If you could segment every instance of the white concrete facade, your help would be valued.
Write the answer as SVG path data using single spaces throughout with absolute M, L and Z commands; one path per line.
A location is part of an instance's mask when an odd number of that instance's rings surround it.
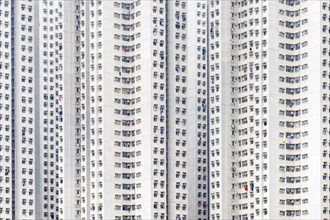
M 115 0 L 111 1 L 97 0 L 0 0 L 0 219 L 109 219 L 124 220 L 147 219 L 213 219 L 318 219 L 329 220 L 330 212 L 330 125 L 329 105 L 330 71 L 330 1 L 286 0 L 195 0 Z
M 276 1 L 235 0 L 231 1 L 209 1 L 210 26 L 210 89 L 210 219 L 329 219 L 329 133 L 328 112 L 329 48 L 329 28 L 325 23 L 329 24 L 329 1 Z
M 1 57 L 0 66 L 1 88 L 0 97 L 4 99 L 0 101 L 1 109 L 0 117 L 2 121 L 0 132 L 1 172 L 5 172 L 0 179 L 0 219 L 58 219 L 59 217 L 67 219 L 78 218 L 80 209 L 79 204 L 80 177 L 74 173 L 80 172 L 79 161 L 80 157 L 76 148 L 80 138 L 79 127 L 80 106 L 75 102 L 79 95 L 80 84 L 75 83 L 79 74 L 79 63 L 74 53 L 78 50 L 74 43 L 77 39 L 74 30 L 77 18 L 75 14 L 77 4 L 73 1 L 37 1 L 33 0 L 19 1 L 5 1 L 0 2 L 0 20 L 1 32 L 0 37 Z
M 207 219 L 207 124 L 207 113 L 206 109 L 207 95 L 207 61 L 206 57 L 207 37 L 207 1 L 147 1 L 80 1 L 81 23 L 81 105 L 82 114 L 81 129 L 82 203 L 81 214 L 83 219 L 202 219 Z M 199 13 L 189 15 L 189 9 Z

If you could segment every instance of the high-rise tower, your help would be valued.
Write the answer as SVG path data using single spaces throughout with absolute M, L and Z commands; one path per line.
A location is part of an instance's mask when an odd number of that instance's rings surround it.
M 237 0 L 233 1 L 209 1 L 210 45 L 210 135 L 210 219 L 291 219 L 295 218 L 308 219 L 329 219 L 329 123 L 328 119 L 329 43 L 329 1 L 296 1 L 292 0 L 282 1 Z
M 232 0 L 228 1 L 212 0 L 151 0 L 116 0 L 112 1 L 94 0 L 41 0 L 0 0 L 0 218 L 11 219 L 204 219 L 329 219 L 330 204 L 329 165 L 329 103 L 330 0 L 313 1 L 303 0 Z
M 207 1 L 149 1 L 80 1 L 81 26 L 81 112 L 81 150 L 82 218 L 109 219 L 172 219 L 207 218 L 207 92 L 206 88 L 207 84 Z M 189 10 L 197 12 L 189 14 Z
M 79 69 L 79 44 L 75 45 L 80 33 L 75 30 L 77 20 L 79 16 L 75 1 L 13 1 L 5 0 L 0 2 L 0 54 L 1 58 L 0 65 L 0 118 L 1 122 L 0 129 L 0 169 L 2 173 L 0 180 L 0 217 L 4 219 L 53 219 L 58 218 L 64 207 L 64 219 L 79 217 L 79 196 L 80 184 L 79 150 L 76 150 L 80 138 L 79 129 L 80 106 L 78 105 L 80 88 L 79 81 L 80 74 Z

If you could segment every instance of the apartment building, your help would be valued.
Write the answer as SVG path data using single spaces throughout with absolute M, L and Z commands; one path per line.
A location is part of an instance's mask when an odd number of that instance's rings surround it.
M 80 1 L 81 61 L 81 218 L 87 219 L 170 219 L 207 218 L 207 125 L 206 103 L 207 99 L 207 61 L 206 57 L 207 37 L 207 1 L 138 1 Z M 198 14 L 188 14 L 188 9 L 199 10 Z M 194 134 L 189 136 L 188 131 Z
M 207 1 L 169 1 L 167 5 L 168 17 L 167 16 L 168 26 L 167 36 L 168 48 L 167 54 L 168 66 L 168 133 L 168 187 L 168 219 L 206 219 L 208 215 L 207 208 L 208 193 L 207 182 L 207 137 L 207 24 Z M 188 13 L 192 11 L 196 13 Z
M 210 103 L 210 219 L 329 219 L 329 122 L 328 118 L 329 62 L 329 1 L 295 1 L 291 0 L 269 1 L 249 0 L 243 1 L 209 1 L 209 21 Z
M 81 165 L 81 145 L 81 107 L 80 103 L 81 95 L 81 74 L 80 70 L 81 66 L 80 42 L 81 37 L 80 32 L 80 10 L 79 1 L 53 1 L 58 11 L 58 29 L 57 33 L 58 37 L 58 68 L 56 82 L 57 85 L 56 102 L 58 101 L 56 112 L 58 112 L 58 127 L 56 127 L 58 132 L 58 190 L 58 213 L 60 219 L 81 219 Z
M 116 0 L 112 1 L 92 0 L 59 1 L 47 0 L 0 0 L 0 219 L 246 219 L 329 219 L 330 213 L 329 91 L 330 41 L 329 23 L 330 19 L 330 1 L 286 0 L 267 1 L 261 0 L 198 0 L 194 1 L 182 0 Z
M 1 101 L 0 105 L 1 131 L 0 142 L 1 160 L 1 186 L 0 190 L 1 196 L 1 207 L 0 214 L 1 218 L 8 219 L 12 217 L 21 218 L 24 216 L 31 219 L 35 217 L 35 200 L 29 196 L 34 193 L 35 187 L 34 173 L 35 161 L 34 152 L 35 138 L 35 112 L 34 105 L 35 101 L 34 97 L 35 91 L 33 85 L 35 78 L 33 73 L 34 63 L 34 39 L 33 25 L 34 10 L 32 2 L 26 2 L 26 4 L 19 4 L 9 1 L 1 1 L 1 19 L 1 62 L 0 67 L 1 71 L 0 75 L 1 79 Z M 16 51 L 12 46 L 15 45 Z M 19 211 L 15 212 L 16 207 Z M 15 93 L 12 91 L 20 91 Z
M 13 164 L 13 160 L 14 154 L 12 151 L 12 141 L 13 137 L 12 130 L 12 121 L 14 117 L 12 110 L 13 102 L 12 104 L 13 95 L 11 92 L 12 88 L 12 84 L 11 82 L 13 77 L 11 69 L 13 68 L 12 56 L 12 51 L 10 46 L 12 43 L 11 33 L 12 35 L 11 26 L 11 21 L 12 13 L 11 6 L 9 2 L 1 4 L 1 40 L 0 49 L 1 47 L 1 67 L 0 65 L 1 73 L 1 98 L 0 96 L 1 104 L 0 109 L 1 113 L 0 117 L 1 123 L 1 135 L 0 139 L 1 145 L 1 188 L 2 203 L 3 203 L 1 215 L 4 216 L 11 216 L 12 210 L 12 206 L 11 202 L 15 196 L 12 186 L 13 177 L 11 168 Z
M 63 213 L 62 206 L 67 207 L 74 206 L 80 210 L 79 204 L 80 176 L 75 174 L 80 172 L 79 162 L 80 158 L 76 143 L 79 143 L 79 109 L 79 93 L 80 85 L 76 83 L 76 77 L 80 78 L 79 69 L 79 56 L 75 56 L 75 52 L 80 50 L 73 44 L 77 39 L 73 28 L 76 27 L 75 16 L 75 1 L 13 1 L 5 0 L 0 2 L 0 58 L 1 97 L 0 108 L 1 127 L 0 138 L 1 163 L 0 196 L 0 219 L 56 219 Z M 76 212 L 71 212 L 63 216 L 68 219 L 74 218 Z
M 207 86 L 207 1 L 190 2 L 186 1 L 40 1 L 0 1 L 1 31 L 1 121 L 1 173 L 1 218 L 33 219 L 37 218 L 84 219 L 166 219 L 207 218 Z M 188 15 L 188 10 L 197 10 L 196 14 Z

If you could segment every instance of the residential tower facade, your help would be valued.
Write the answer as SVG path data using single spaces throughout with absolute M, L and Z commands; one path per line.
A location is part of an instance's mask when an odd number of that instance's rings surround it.
M 210 84 L 210 219 L 329 219 L 329 214 L 329 123 L 328 119 L 329 41 L 329 1 L 256 1 L 209 1 Z
M 324 219 L 329 219 L 330 211 L 329 103 L 330 1 L 286 0 L 271 1 L 261 0 L 198 0 L 194 1 L 182 0 L 116 0 L 112 1 L 92 0 L 57 1 L 51 0 L 1 0 L 0 8 L 0 219 L 114 219 L 118 220 L 153 219 Z

